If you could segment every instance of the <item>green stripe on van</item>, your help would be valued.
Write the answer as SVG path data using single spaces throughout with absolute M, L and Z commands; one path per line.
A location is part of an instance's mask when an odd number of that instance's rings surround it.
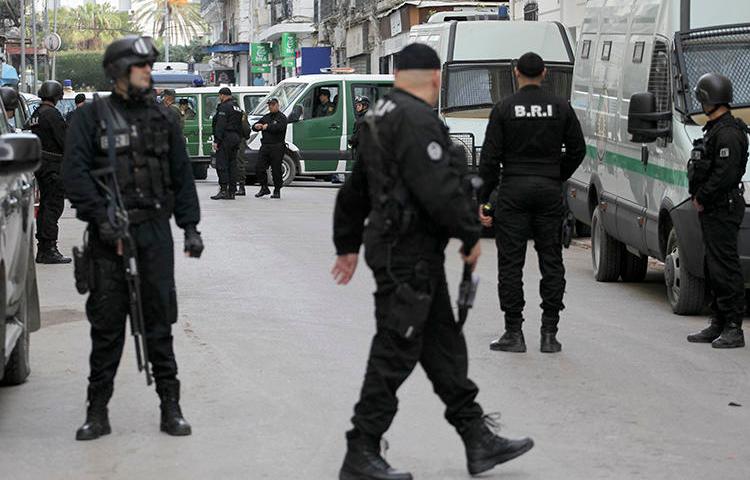
M 641 160 L 612 152 L 606 152 L 603 163 L 636 173 L 641 174 L 672 185 L 683 187 L 688 187 L 687 173 L 682 170 L 675 170 L 660 165 L 648 164 L 645 168 Z M 598 150 L 595 146 L 587 145 L 587 153 L 589 157 L 595 161 L 598 161 Z

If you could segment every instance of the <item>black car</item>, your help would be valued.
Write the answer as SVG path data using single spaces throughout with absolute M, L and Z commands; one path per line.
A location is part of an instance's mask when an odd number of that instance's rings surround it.
M 4 108 L 0 107 L 0 160 L 0 357 L 4 360 L 0 372 L 0 385 L 16 385 L 24 382 L 30 373 L 29 358 L 29 333 L 40 329 L 40 309 L 34 258 L 34 180 L 33 173 L 39 166 L 41 159 L 41 146 L 37 137 L 29 133 L 14 133 L 4 120 Z M 25 116 L 26 112 L 17 112 L 17 117 Z

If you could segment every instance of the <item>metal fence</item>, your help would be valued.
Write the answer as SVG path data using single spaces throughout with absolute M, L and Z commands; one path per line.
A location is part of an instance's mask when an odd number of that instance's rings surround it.
M 474 169 L 478 168 L 478 163 L 479 159 L 474 136 L 472 133 L 449 133 L 453 144 L 459 146 L 464 150 L 468 165 L 470 169 Z

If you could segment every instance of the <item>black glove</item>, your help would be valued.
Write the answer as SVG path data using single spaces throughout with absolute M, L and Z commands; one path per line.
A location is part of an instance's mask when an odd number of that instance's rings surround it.
M 110 245 L 115 245 L 120 238 L 120 233 L 112 225 L 109 221 L 104 221 L 97 224 L 99 239 L 104 243 Z
M 195 225 L 187 225 L 184 230 L 185 236 L 184 251 L 189 253 L 189 257 L 198 258 L 201 256 L 204 246 L 200 233 L 197 230 Z

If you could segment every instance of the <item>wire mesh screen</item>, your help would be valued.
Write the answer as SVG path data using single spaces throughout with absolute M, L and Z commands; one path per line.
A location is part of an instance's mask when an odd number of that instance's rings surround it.
M 449 65 L 446 74 L 446 85 L 443 109 L 447 109 L 467 107 L 474 107 L 484 105 L 490 106 L 495 104 L 513 93 L 513 86 L 512 69 L 510 65 L 459 65 Z
M 664 42 L 658 41 L 654 45 L 654 50 L 650 67 L 648 82 L 648 92 L 653 93 L 656 99 L 656 112 L 665 112 L 670 111 L 670 85 L 669 56 L 667 46 Z M 669 120 L 663 120 L 658 122 L 658 128 L 667 128 L 670 122 Z
M 692 93 L 698 80 L 703 74 L 711 72 L 725 75 L 733 82 L 734 90 L 734 106 L 750 106 L 750 23 L 749 25 L 733 26 L 690 32 L 680 36 L 681 47 L 682 51 L 683 79 L 688 89 L 686 93 L 686 104 L 688 112 L 701 112 L 701 107 Z
M 547 66 L 547 75 L 544 80 L 541 87 L 544 90 L 556 96 L 564 98 L 569 98 L 571 92 L 571 88 L 573 73 L 573 66 Z
M 456 145 L 463 148 L 469 166 L 474 167 L 477 165 L 477 161 L 475 151 L 475 139 L 473 133 L 450 133 L 451 141 Z

